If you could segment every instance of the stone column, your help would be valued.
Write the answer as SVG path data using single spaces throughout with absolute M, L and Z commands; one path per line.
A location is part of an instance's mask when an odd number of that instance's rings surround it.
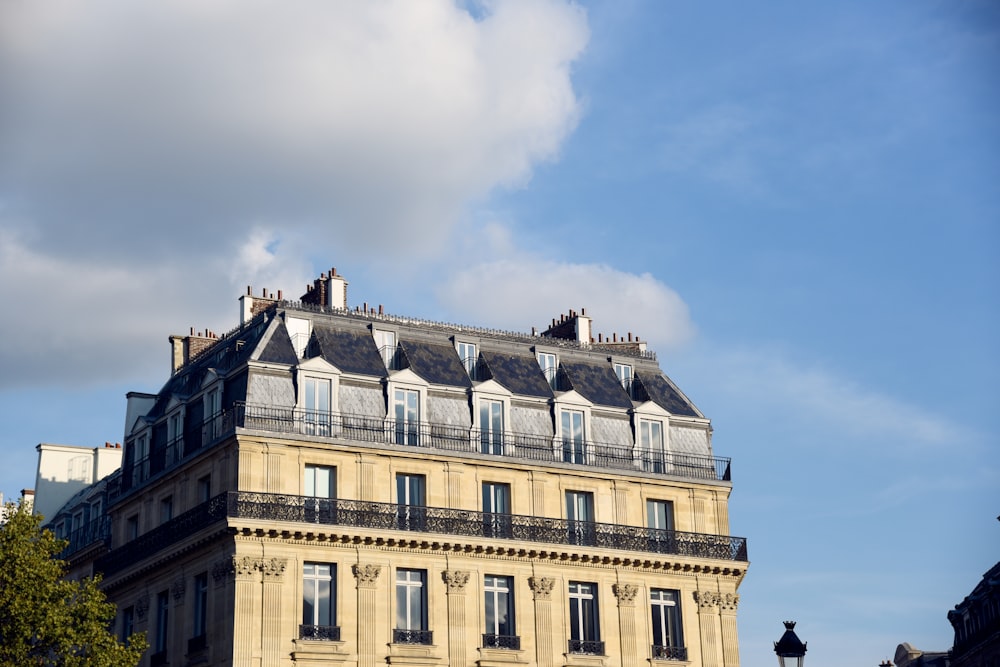
M 277 665 L 282 662 L 281 637 L 281 624 L 283 617 L 282 590 L 284 575 L 288 559 L 276 558 L 264 558 L 257 564 L 263 576 L 263 612 L 261 640 L 262 646 L 262 665 Z
M 358 625 L 358 667 L 375 667 L 380 661 L 376 659 L 377 633 L 379 626 L 376 609 L 376 591 L 377 581 L 381 571 L 381 565 L 359 563 L 352 566 L 352 572 L 356 580 L 358 595 L 357 621 Z
M 448 641 L 449 661 L 451 665 L 466 665 L 466 611 L 465 607 L 466 593 L 466 585 L 470 577 L 469 571 L 447 570 L 441 573 L 443 580 L 447 586 L 448 634 Z
M 256 559 L 246 556 L 233 556 L 232 561 L 233 574 L 235 581 L 235 612 L 233 658 L 233 667 L 252 667 L 252 662 L 257 644 L 255 630 L 260 622 L 260 602 L 257 598 L 259 576 Z
M 528 582 L 533 593 L 535 618 L 535 625 L 536 657 L 538 667 L 552 667 L 554 653 L 553 649 L 552 608 L 551 598 L 555 580 L 548 577 L 529 577 Z
M 641 663 L 638 652 L 635 610 L 635 600 L 639 590 L 636 585 L 628 584 L 612 584 L 612 590 L 618 602 L 619 620 L 619 632 L 622 667 L 638 667 Z
M 720 606 L 722 637 L 722 648 L 725 667 L 739 667 L 739 657 L 736 615 L 739 598 L 738 594 L 727 593 L 720 596 Z
M 718 593 L 710 591 L 694 591 L 694 598 L 698 604 L 700 639 L 703 667 L 722 667 L 719 645 L 719 626 L 718 606 L 720 597 Z

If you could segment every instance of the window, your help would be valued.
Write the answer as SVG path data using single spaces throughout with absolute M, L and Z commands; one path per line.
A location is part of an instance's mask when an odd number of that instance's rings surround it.
M 134 606 L 130 606 L 123 609 L 121 617 L 122 617 L 119 638 L 122 643 L 128 645 L 130 638 L 134 632 L 135 614 Z
M 482 482 L 482 504 L 484 531 L 484 536 L 491 537 L 512 537 L 512 522 L 510 504 L 510 488 L 508 484 L 493 482 Z
M 395 423 L 395 444 L 414 445 L 419 445 L 420 414 L 419 407 L 419 394 L 417 390 L 396 388 L 393 393 L 393 411 Z
M 639 442 L 643 459 L 646 463 L 646 469 L 652 472 L 662 473 L 667 471 L 667 460 L 664 446 L 663 429 L 663 423 L 657 420 L 639 419 Z
M 425 497 L 425 476 L 406 473 L 398 473 L 396 477 L 397 511 L 397 527 L 402 530 L 420 531 L 424 529 L 426 520 Z
M 183 425 L 181 412 L 177 411 L 169 416 L 167 422 L 167 436 L 166 459 L 166 464 L 169 465 L 179 460 L 182 450 L 182 445 Z
M 336 564 L 312 563 L 303 563 L 303 600 L 302 623 L 300 627 L 300 639 L 312 639 L 340 641 L 339 627 L 336 626 Z
M 560 413 L 561 421 L 561 431 L 563 450 L 563 462 L 585 463 L 585 446 L 584 415 L 582 411 L 562 409 Z
M 461 342 L 457 342 L 456 346 L 459 358 L 467 371 L 471 379 L 476 380 L 477 376 L 476 372 L 478 359 L 477 347 L 474 343 Z
M 544 376 L 550 387 L 554 390 L 557 388 L 557 360 L 555 354 L 549 353 L 539 352 L 537 356 L 539 365 Z
M 647 526 L 650 530 L 649 544 L 651 550 L 660 553 L 674 553 L 675 536 L 673 534 L 674 528 L 673 503 L 669 501 L 655 500 L 647 500 L 646 504 L 647 512 Z
M 486 623 L 482 646 L 492 648 L 520 649 L 520 643 L 515 631 L 514 620 L 513 578 L 507 576 L 485 575 L 484 580 L 485 616 Z
M 568 653 L 599 655 L 604 655 L 604 643 L 599 640 L 599 628 L 596 583 L 569 582 L 570 621 L 570 637 L 568 649 Z
M 373 335 L 380 354 L 387 369 L 395 370 L 397 365 L 396 358 L 397 345 L 395 332 L 380 330 L 374 330 Z
M 336 473 L 335 467 L 307 464 L 305 468 L 303 490 L 306 497 L 304 502 L 305 508 L 305 520 L 318 523 L 335 523 Z
M 173 518 L 173 505 L 172 496 L 168 496 L 160 500 L 160 523 L 164 523 Z
M 204 638 L 207 633 L 208 577 L 207 572 L 197 575 L 194 579 L 194 588 L 193 592 L 194 602 L 192 637 L 197 638 Z
M 312 435 L 329 436 L 331 431 L 331 379 L 308 377 L 304 381 L 304 404 L 306 433 Z
M 198 503 L 207 502 L 211 497 L 211 475 L 205 475 L 197 480 L 197 499 Z
M 570 544 L 596 546 L 596 526 L 594 522 L 594 501 L 592 493 L 579 491 L 566 491 L 566 514 L 568 525 L 568 538 Z
M 659 589 L 651 589 L 650 594 L 651 613 L 653 637 L 652 656 L 655 659 L 687 660 L 687 652 L 682 639 L 679 599 L 679 592 L 675 590 Z
M 130 516 L 126 518 L 125 537 L 127 541 L 135 540 L 138 536 L 139 530 L 139 520 L 138 513 Z
M 396 627 L 393 634 L 393 643 L 412 644 L 431 644 L 431 634 L 427 629 L 427 615 L 426 570 L 398 569 L 396 575 Z
M 157 655 L 165 656 L 166 651 L 168 644 L 168 628 L 169 598 L 168 591 L 165 590 L 158 593 L 156 601 L 156 630 L 154 648 L 154 653 L 157 654 L 152 657 L 152 662 L 157 662 Z
M 212 389 L 205 394 L 204 411 L 206 416 L 205 439 L 204 445 L 211 442 L 221 435 L 221 428 L 222 422 L 221 413 L 222 409 L 221 404 L 221 390 L 217 387 Z
M 631 398 L 632 397 L 633 373 L 633 367 L 627 364 L 615 363 L 614 366 L 615 372 L 622 386 Z
M 503 402 L 498 400 L 492 400 L 482 399 L 480 403 L 480 423 L 481 449 L 482 453 L 500 455 L 504 454 L 504 441 Z
M 135 485 L 149 477 L 149 472 L 150 468 L 149 461 L 149 443 L 148 434 L 141 434 L 133 441 L 134 455 L 134 465 L 132 473 L 132 484 Z

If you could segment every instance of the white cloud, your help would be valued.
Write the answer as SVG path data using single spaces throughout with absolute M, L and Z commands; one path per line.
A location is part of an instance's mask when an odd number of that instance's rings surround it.
M 455 312 L 461 312 L 465 321 L 474 321 L 490 326 L 509 328 L 521 322 L 525 331 L 534 325 L 541 331 L 548 327 L 552 318 L 570 311 L 584 309 L 592 319 L 594 333 L 627 335 L 631 333 L 651 343 L 651 349 L 676 346 L 688 340 L 695 334 L 687 306 L 677 293 L 648 273 L 639 275 L 623 272 L 606 265 L 560 262 L 512 252 L 508 257 L 467 267 L 450 275 L 437 291 L 438 299 Z
M 553 159 L 578 118 L 579 105 L 570 80 L 570 67 L 588 41 L 584 11 L 568 2 L 515 0 L 493 3 L 478 17 L 447 0 L 272 3 L 258 0 L 124 2 L 55 0 L 46 3 L 0 3 L 0 199 L 34 226 L 50 252 L 99 255 L 126 250 L 132 253 L 204 252 L 246 231 L 247 220 L 281 219 L 284 228 L 306 231 L 315 243 L 350 245 L 355 252 L 428 252 L 447 234 L 464 203 L 497 187 L 524 184 L 536 162 Z

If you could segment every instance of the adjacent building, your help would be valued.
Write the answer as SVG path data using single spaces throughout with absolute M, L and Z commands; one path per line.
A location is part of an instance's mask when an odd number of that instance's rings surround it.
M 91 506 L 100 498 L 99 527 L 71 544 L 66 553 L 74 574 L 103 573 L 103 587 L 119 608 L 116 630 L 123 637 L 144 630 L 151 645 L 142 665 L 276 665 L 579 666 L 695 665 L 701 667 L 738 667 L 737 592 L 748 565 L 746 539 L 729 534 L 730 460 L 714 454 L 711 423 L 663 372 L 639 338 L 594 335 L 588 315 L 570 311 L 542 333 L 516 333 L 418 320 L 367 307 L 347 308 L 347 282 L 333 270 L 317 279 L 298 302 L 249 291 L 240 300 L 241 324 L 223 336 L 209 332 L 171 337 L 172 373 L 159 393 L 129 393 L 121 469 L 68 503 Z

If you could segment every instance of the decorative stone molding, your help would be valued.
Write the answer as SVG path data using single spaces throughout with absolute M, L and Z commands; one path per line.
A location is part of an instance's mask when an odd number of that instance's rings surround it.
M 728 593 L 720 596 L 719 602 L 721 611 L 724 612 L 735 613 L 739 602 L 739 595 Z
M 617 583 L 612 585 L 612 590 L 618 601 L 619 606 L 633 606 L 638 592 L 638 586 L 631 584 L 621 584 Z
M 354 564 L 352 567 L 352 572 L 356 579 L 358 588 L 374 588 L 381 571 L 381 565 L 369 564 Z
M 719 605 L 721 596 L 718 593 L 710 591 L 697 591 L 693 592 L 694 598 L 698 605 L 700 611 L 707 611 L 713 609 Z
M 283 577 L 287 564 L 287 559 L 277 558 L 272 557 L 267 559 L 262 559 L 257 562 L 256 567 L 262 572 L 265 581 L 280 581 Z
M 248 578 L 253 577 L 257 569 L 257 559 L 247 556 L 238 557 L 232 556 L 232 571 L 236 578 Z
M 533 592 L 533 596 L 535 600 L 550 600 L 552 591 L 555 583 L 555 579 L 548 577 L 529 577 L 528 582 L 530 587 Z
M 464 593 L 466 584 L 469 580 L 470 576 L 469 572 L 465 571 L 451 570 L 446 570 L 442 572 L 442 579 L 447 585 L 447 594 L 460 593 Z
M 183 577 L 175 580 L 171 587 L 171 591 L 173 598 L 176 603 L 182 603 L 185 595 L 185 581 Z
M 233 574 L 234 572 L 233 561 L 220 560 L 213 563 L 211 571 L 213 579 L 217 584 Z
M 148 596 L 142 596 L 137 598 L 134 604 L 134 607 L 137 618 L 141 621 L 145 619 L 149 606 L 149 600 Z

